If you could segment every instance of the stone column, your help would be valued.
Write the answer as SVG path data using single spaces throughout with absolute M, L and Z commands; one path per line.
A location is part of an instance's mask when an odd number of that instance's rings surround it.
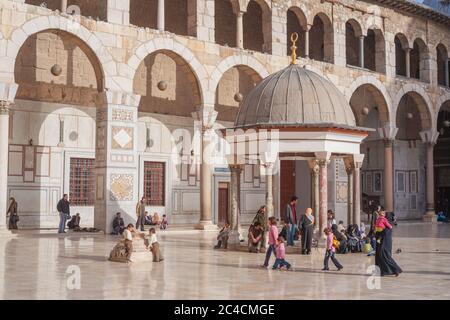
M 353 155 L 353 216 L 352 223 L 359 226 L 361 221 L 361 192 L 360 173 L 360 169 L 362 166 L 364 155 L 362 154 Z
M 364 35 L 360 35 L 359 38 L 359 66 L 362 68 L 364 68 L 364 40 L 365 36 Z
M 411 49 L 409 48 L 404 49 L 405 51 L 405 59 L 406 61 L 405 60 L 406 70 L 406 77 L 410 77 L 410 53 Z
M 445 86 L 449 87 L 450 85 L 450 81 L 449 77 L 450 79 L 449 69 L 450 59 L 446 58 L 448 59 L 445 59 L 445 66 L 444 70 L 445 74 Z
M 310 159 L 309 164 L 311 170 L 312 182 L 312 201 L 313 211 L 315 223 L 315 228 L 318 229 L 319 227 L 319 220 L 320 198 L 319 177 L 320 166 L 317 160 L 311 160 Z
M 347 224 L 353 224 L 353 195 L 354 189 L 353 185 L 354 181 L 353 172 L 354 174 L 353 165 L 353 159 L 350 157 L 346 157 L 348 158 L 344 158 L 344 161 L 348 179 L 347 186 Z
M 6 214 L 8 206 L 8 171 L 9 149 L 9 118 L 10 106 L 14 101 L 18 86 L 14 83 L 4 83 L 0 82 L 0 235 L 11 235 L 7 227 Z
M 67 0 L 61 0 L 61 11 L 62 13 L 66 13 L 67 12 L 67 8 L 68 2 Z
M 435 195 L 434 190 L 434 157 L 433 155 L 434 151 L 434 147 L 440 134 L 431 130 L 420 132 L 422 141 L 426 146 L 427 150 L 426 151 L 427 164 L 426 165 L 426 212 L 424 216 L 423 215 L 423 220 L 429 222 L 436 222 L 435 208 L 434 199 Z
M 164 31 L 165 29 L 165 0 L 158 0 L 157 11 L 157 29 L 160 31 Z
M 319 200 L 320 198 L 319 207 L 319 231 L 323 238 L 324 236 L 323 231 L 327 225 L 327 220 L 328 198 L 328 179 L 327 174 L 328 176 L 327 166 L 328 166 L 331 154 L 327 152 L 323 152 L 319 153 L 316 153 L 316 157 L 318 161 L 319 169 Z
M 386 212 L 394 212 L 394 190 L 393 167 L 393 145 L 395 137 L 399 129 L 390 125 L 386 126 L 378 129 L 378 133 L 384 142 L 384 160 L 383 183 L 384 205 Z
M 305 58 L 309 58 L 309 32 L 312 26 L 308 24 L 305 31 Z
M 141 96 L 133 94 L 109 90 L 99 97 L 96 120 L 96 153 L 95 166 L 96 178 L 94 220 L 94 226 L 108 233 L 112 231 L 112 222 L 117 212 L 121 212 L 126 224 L 136 222 L 135 206 L 140 197 L 138 185 L 139 178 L 138 174 L 137 129 L 138 107 Z
M 201 141 L 201 154 L 200 177 L 200 220 L 195 229 L 204 230 L 214 230 L 218 228 L 212 223 L 212 182 L 214 165 L 213 160 L 213 152 L 214 147 L 211 143 L 214 133 L 212 129 L 214 123 L 217 117 L 217 113 L 212 106 L 203 106 L 201 110 L 192 114 L 195 120 L 201 127 L 202 134 Z
M 241 49 L 245 48 L 244 47 L 243 40 L 243 18 L 244 12 L 240 11 L 239 10 L 236 14 L 236 46 Z
M 265 221 L 266 225 L 264 226 L 264 230 L 262 242 L 262 247 L 267 249 L 268 245 L 268 231 L 267 222 L 268 218 L 273 216 L 274 214 L 274 206 L 273 201 L 274 203 L 273 192 L 273 173 L 274 163 L 265 163 L 264 165 L 265 169 L 266 181 L 266 206 L 267 208 L 265 216 Z
M 240 181 L 242 169 L 242 165 L 231 164 L 233 165 L 229 165 L 231 174 L 230 193 L 230 200 L 231 204 L 229 212 L 229 219 L 231 231 L 229 237 L 229 245 L 239 245 L 240 241 L 239 226 L 240 204 Z

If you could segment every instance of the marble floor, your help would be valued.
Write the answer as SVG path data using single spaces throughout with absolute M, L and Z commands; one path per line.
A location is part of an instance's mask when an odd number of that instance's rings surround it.
M 14 238 L 0 237 L 0 299 L 7 299 L 450 299 L 450 225 L 414 223 L 400 223 L 394 234 L 394 250 L 401 248 L 402 252 L 393 256 L 405 272 L 398 278 L 382 278 L 379 289 L 369 289 L 367 283 L 376 284 L 366 270 L 374 263 L 374 258 L 359 254 L 337 255 L 344 267 L 342 271 L 321 272 L 323 255 L 315 251 L 311 256 L 291 255 L 286 258 L 293 264 L 294 270 L 289 272 L 258 269 L 264 255 L 242 252 L 231 252 L 212 250 L 215 234 L 189 230 L 158 233 L 166 260 L 160 263 L 136 262 L 129 265 L 110 262 L 106 259 L 116 240 L 113 236 L 72 234 L 59 236 L 52 231 L 22 231 Z M 80 271 L 78 290 L 73 272 Z

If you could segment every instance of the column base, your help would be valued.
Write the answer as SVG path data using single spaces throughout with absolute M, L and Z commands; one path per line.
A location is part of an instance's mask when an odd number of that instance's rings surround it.
M 195 224 L 195 228 L 196 230 L 211 231 L 217 231 L 218 229 L 217 225 L 214 224 L 210 221 L 200 221 L 196 226 Z
M 422 217 L 422 219 L 424 222 L 437 223 L 437 217 L 434 211 L 427 211 Z
M 240 233 L 236 230 L 231 230 L 229 234 L 228 243 L 228 248 L 235 248 L 240 246 Z

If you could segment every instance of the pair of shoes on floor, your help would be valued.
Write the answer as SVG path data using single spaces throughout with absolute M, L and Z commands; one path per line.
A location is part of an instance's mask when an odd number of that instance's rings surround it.
M 329 271 L 329 268 L 323 268 L 322 271 Z

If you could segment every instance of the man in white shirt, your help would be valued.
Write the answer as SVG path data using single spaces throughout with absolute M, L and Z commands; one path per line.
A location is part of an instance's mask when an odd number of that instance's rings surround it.
M 127 228 L 124 230 L 123 235 L 124 239 L 124 243 L 126 250 L 126 257 L 127 263 L 132 262 L 131 260 L 131 256 L 133 249 L 132 240 L 133 242 L 133 237 L 132 233 L 134 230 L 134 228 L 132 224 L 128 224 Z

